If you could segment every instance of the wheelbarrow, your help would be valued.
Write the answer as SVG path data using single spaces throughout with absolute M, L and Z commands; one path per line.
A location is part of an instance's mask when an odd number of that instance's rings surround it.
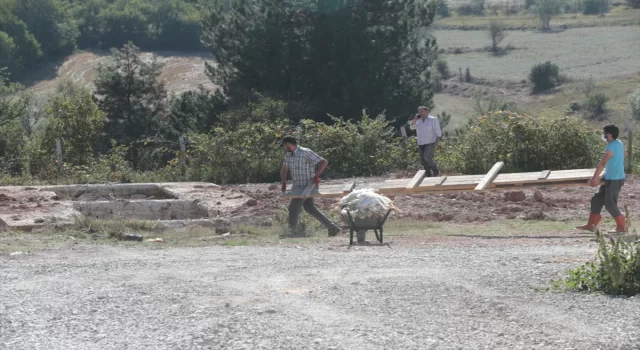
M 358 233 L 357 234 L 357 239 L 358 243 L 364 242 L 367 229 L 368 230 L 374 230 L 377 240 L 381 243 L 383 243 L 383 226 L 392 210 L 390 208 L 383 217 L 357 218 L 353 218 L 350 211 L 346 209 L 346 220 L 349 226 L 350 232 L 350 245 L 353 245 L 354 232 Z

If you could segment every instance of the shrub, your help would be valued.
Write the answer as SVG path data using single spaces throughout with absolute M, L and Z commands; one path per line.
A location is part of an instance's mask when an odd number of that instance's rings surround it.
M 631 113 L 634 119 L 640 120 L 640 90 L 639 88 L 636 92 L 629 96 L 629 101 Z
M 447 62 L 443 59 L 439 59 L 434 62 L 434 65 L 437 71 L 440 75 L 442 79 L 446 80 L 450 78 L 451 75 L 449 69 Z
M 441 17 L 446 18 L 451 16 L 450 10 L 448 4 L 446 0 L 437 0 L 436 3 L 436 15 Z
M 553 64 L 549 61 L 544 62 L 546 63 L 537 64 L 533 66 L 529 75 L 529 79 L 533 86 L 533 93 L 538 93 L 550 89 L 554 87 L 558 84 L 559 80 L 559 69 L 557 65 Z
M 598 242 L 598 251 L 594 260 L 574 269 L 567 270 L 565 280 L 553 282 L 556 286 L 567 290 L 587 292 L 601 292 L 607 294 L 633 296 L 640 293 L 640 246 L 637 233 L 627 234 L 620 237 L 606 239 L 598 230 L 596 234 Z
M 433 93 L 437 93 L 442 91 L 443 87 L 441 74 L 438 72 L 434 72 L 431 76 L 431 88 Z
M 188 136 L 193 146 L 189 151 L 189 179 L 211 181 L 217 183 L 269 182 L 279 181 L 279 174 L 285 154 L 279 146 L 280 139 L 287 133 L 293 133 L 301 146 L 310 148 L 329 161 L 327 173 L 343 177 L 378 175 L 393 169 L 405 168 L 408 163 L 407 157 L 403 157 L 399 138 L 394 138 L 393 129 L 383 116 L 372 118 L 364 114 L 359 122 L 346 121 L 334 117 L 332 125 L 302 119 L 296 127 L 287 119 L 259 122 L 249 121 L 240 123 L 232 129 L 216 127 L 211 134 L 196 134 Z
M 592 92 L 586 95 L 585 109 L 588 114 L 588 117 L 593 118 L 601 119 L 605 117 L 606 111 L 606 105 L 609 100 L 608 96 L 601 92 Z
M 640 8 L 640 0 L 627 0 L 628 5 L 632 8 Z
M 475 104 L 474 106 L 474 110 L 476 114 L 481 116 L 493 112 L 499 111 L 504 112 L 504 111 L 518 113 L 520 108 L 516 102 L 503 99 L 494 95 L 486 96 L 482 94 L 478 93 L 473 96 Z
M 483 0 L 474 0 L 470 3 L 461 4 L 456 10 L 457 14 L 461 16 L 480 16 L 484 15 L 484 11 L 485 1 Z
M 597 161 L 600 151 L 598 135 L 583 122 L 574 119 L 564 118 L 553 121 L 539 121 L 527 116 L 506 112 L 492 112 L 485 116 L 471 119 L 466 127 L 457 133 L 456 141 L 445 146 L 442 155 L 456 171 L 467 174 L 476 174 L 485 173 L 497 161 L 505 161 L 505 172 L 538 171 L 544 169 L 552 169 L 556 170 L 592 167 Z
M 582 11 L 584 15 L 597 15 L 606 13 L 608 10 L 608 2 L 601 0 L 582 0 Z

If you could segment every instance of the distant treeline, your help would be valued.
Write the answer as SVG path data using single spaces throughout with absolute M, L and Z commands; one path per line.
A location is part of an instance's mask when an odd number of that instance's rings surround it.
M 48 61 L 71 54 L 74 49 L 109 49 L 113 47 L 120 47 L 130 40 L 144 50 L 168 50 L 191 51 L 203 49 L 200 41 L 201 15 L 204 11 L 204 6 L 197 0 L 0 0 L 0 67 L 4 67 L 12 80 L 20 79 L 35 63 Z

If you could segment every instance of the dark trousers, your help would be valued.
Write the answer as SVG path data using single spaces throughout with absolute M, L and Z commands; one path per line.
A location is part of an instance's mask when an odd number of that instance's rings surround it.
M 426 177 L 439 177 L 439 170 L 436 163 L 434 159 L 435 144 L 426 144 L 424 145 L 419 145 L 420 159 L 421 163 L 423 167 L 426 171 Z
M 625 180 L 605 180 L 604 185 L 601 185 L 597 193 L 594 194 L 591 200 L 591 214 L 600 214 L 603 207 L 614 217 L 622 216 L 617 204 L 619 194 L 621 189 L 624 184 Z
M 288 210 L 289 212 L 288 223 L 290 229 L 296 229 L 298 225 L 299 219 L 302 209 L 319 221 L 324 226 L 327 228 L 337 227 L 329 218 L 316 207 L 313 198 L 295 198 L 290 201 Z M 297 192 L 302 193 L 302 192 L 306 186 L 294 186 L 291 191 L 295 193 Z M 311 193 L 317 193 L 317 188 Z

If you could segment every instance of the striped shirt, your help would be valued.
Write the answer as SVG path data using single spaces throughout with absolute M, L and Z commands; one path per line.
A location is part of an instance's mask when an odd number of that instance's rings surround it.
M 316 165 L 325 159 L 321 157 L 311 150 L 303 147 L 297 146 L 295 152 L 288 152 L 284 161 L 284 166 L 287 166 L 291 172 L 294 186 L 306 186 L 312 182 L 316 172 Z

